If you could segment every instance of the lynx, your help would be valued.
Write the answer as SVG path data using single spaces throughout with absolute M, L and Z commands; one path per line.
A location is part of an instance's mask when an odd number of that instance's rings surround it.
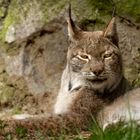
M 67 62 L 66 67 L 63 72 L 61 80 L 61 85 L 56 102 L 54 108 L 54 112 L 52 115 L 39 120 L 33 120 L 29 119 L 22 121 L 14 121 L 14 126 L 12 122 L 8 125 L 12 125 L 12 129 L 15 125 L 24 125 L 24 127 L 31 128 L 31 122 L 35 126 L 40 128 L 44 128 L 48 134 L 51 132 L 55 133 L 61 132 L 62 129 L 72 132 L 75 127 L 83 130 L 87 129 L 88 126 L 93 117 L 97 118 L 100 124 L 104 126 L 119 120 L 123 118 L 124 121 L 128 121 L 128 108 L 127 103 L 128 103 L 135 120 L 140 119 L 140 89 L 138 89 L 131 91 L 129 85 L 127 81 L 123 75 L 123 69 L 122 58 L 118 43 L 118 39 L 116 26 L 115 17 L 113 17 L 104 31 L 95 31 L 91 32 L 82 30 L 76 25 L 74 23 L 71 17 L 71 10 L 69 7 L 69 16 L 67 17 L 68 29 L 69 45 L 67 55 Z
M 67 64 L 62 76 L 61 83 L 61 87 L 57 99 L 54 110 L 55 114 L 61 114 L 69 112 L 73 112 L 72 107 L 77 108 L 79 112 L 84 107 L 89 110 L 91 114 L 98 114 L 99 121 L 104 127 L 109 124 L 121 120 L 126 121 L 130 120 L 130 116 L 129 112 L 132 113 L 133 119 L 136 120 L 140 119 L 140 102 L 139 104 L 140 96 L 140 88 L 138 89 L 129 91 L 131 88 L 126 80 L 123 75 L 123 69 L 122 58 L 118 43 L 118 38 L 116 26 L 115 17 L 113 17 L 107 27 L 104 31 L 97 31 L 91 32 L 83 31 L 78 27 L 76 26 L 71 18 L 71 14 L 69 12 L 69 17 L 67 18 L 68 28 L 68 34 L 70 42 L 67 55 Z M 76 107 L 79 102 L 81 102 L 80 106 Z M 79 101 L 79 97 L 81 99 L 82 95 L 82 101 Z

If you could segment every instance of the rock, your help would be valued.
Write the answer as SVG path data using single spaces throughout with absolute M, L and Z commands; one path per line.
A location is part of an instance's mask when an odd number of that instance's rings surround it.
M 9 43 L 10 43 L 16 40 L 15 33 L 16 35 L 15 27 L 12 25 L 8 27 L 8 30 L 6 34 L 5 41 Z
M 129 26 L 125 21 L 120 23 L 121 19 L 118 19 L 117 26 L 118 33 L 119 37 L 119 43 L 120 49 L 122 53 L 124 65 L 124 72 L 126 77 L 131 83 L 132 84 L 137 87 L 140 86 L 140 84 L 138 84 L 140 80 L 139 73 L 140 73 L 139 68 L 140 70 L 140 55 L 139 51 L 140 43 L 139 39 L 140 34 L 140 30 L 135 27 L 137 26 Z M 136 80 L 137 82 L 134 81 Z
M 43 15 L 39 6 L 39 4 L 33 2 L 28 4 L 30 5 L 28 10 L 26 14 L 26 16 L 24 16 L 24 12 L 23 10 L 20 14 L 21 19 L 20 17 L 20 23 L 13 24 L 9 26 L 6 34 L 5 41 L 9 43 L 10 43 L 16 40 L 25 38 L 29 36 L 33 33 L 39 30 L 40 30 L 43 25 L 42 15 Z

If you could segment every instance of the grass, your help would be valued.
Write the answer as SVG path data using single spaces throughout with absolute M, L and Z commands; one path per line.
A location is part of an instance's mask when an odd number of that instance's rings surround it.
M 80 132 L 80 133 L 76 135 L 72 135 L 60 134 L 60 136 L 58 137 L 53 137 L 53 136 L 48 140 L 140 140 L 140 127 L 137 123 L 133 122 L 130 122 L 126 124 L 121 122 L 119 123 L 108 126 L 104 131 L 100 128 L 98 123 L 95 121 L 94 120 L 91 126 L 88 131 Z M 27 131 L 25 128 L 17 127 L 16 130 L 16 137 L 21 138 L 18 140 L 25 140 L 30 138 L 28 137 L 27 139 Z M 38 131 L 35 135 L 34 137 L 38 138 L 36 139 L 39 140 L 46 140 L 46 136 L 45 136 L 40 132 Z M 13 135 L 9 134 L 11 133 L 6 133 L 4 136 L 5 140 L 13 140 Z M 0 123 L 0 131 L 2 131 L 6 126 L 1 120 Z M 33 138 L 29 139 L 32 140 L 32 139 Z
M 122 122 L 108 126 L 104 131 L 99 127 L 98 123 L 96 123 L 94 122 L 91 127 L 89 131 L 85 133 L 88 135 L 84 135 L 80 134 L 77 136 L 73 136 L 73 138 L 71 139 L 70 140 L 136 140 L 140 140 L 140 126 L 134 122 L 130 122 L 126 124 Z M 67 136 L 61 136 L 55 140 L 69 140 L 69 139 L 68 138 Z
M 104 130 L 106 131 L 103 131 L 100 129 L 97 130 L 95 127 L 95 132 L 93 128 L 93 133 L 90 138 L 86 139 L 89 140 L 140 140 L 140 127 L 135 123 L 131 122 L 127 124 L 121 123 L 116 124 L 109 127 Z

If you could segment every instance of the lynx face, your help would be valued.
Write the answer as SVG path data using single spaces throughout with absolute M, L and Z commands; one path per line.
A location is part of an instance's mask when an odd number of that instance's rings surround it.
M 73 41 L 70 45 L 68 52 L 68 59 L 72 72 L 77 73 L 77 75 L 83 78 L 87 81 L 91 83 L 92 83 L 94 89 L 97 90 L 103 89 L 104 90 L 112 89 L 116 84 L 116 83 L 120 81 L 121 77 L 122 66 L 121 61 L 121 57 L 120 52 L 117 46 L 116 46 L 108 40 L 106 38 L 102 37 L 102 32 L 93 32 L 91 33 L 87 32 L 83 32 L 83 33 L 79 35 L 81 36 L 79 40 Z
M 118 47 L 118 41 L 115 22 L 115 18 L 112 19 L 105 31 L 86 32 L 81 30 L 76 26 L 74 24 L 71 18 L 68 18 L 67 23 L 68 21 L 68 29 L 69 37 L 71 42 L 68 51 L 67 60 L 71 73 L 75 73 L 73 74 L 78 80 L 76 81 L 84 81 L 92 86 L 93 89 L 99 92 L 110 91 L 111 91 L 117 86 L 120 81 L 122 77 L 122 63 L 121 54 Z

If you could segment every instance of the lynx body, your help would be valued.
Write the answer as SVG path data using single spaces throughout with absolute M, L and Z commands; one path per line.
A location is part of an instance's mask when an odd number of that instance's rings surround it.
M 59 114 L 67 113 L 69 112 L 73 112 L 72 108 L 76 105 L 75 100 L 78 104 L 78 98 L 81 93 L 82 89 L 90 89 L 83 93 L 83 101 L 84 99 L 84 95 L 90 94 L 92 96 L 96 96 L 96 99 L 90 100 L 87 99 L 84 105 L 86 108 L 86 104 L 93 104 L 93 108 L 100 106 L 100 110 L 97 110 L 97 112 L 100 112 L 98 116 L 99 116 L 100 120 L 104 126 L 110 123 L 116 122 L 122 119 L 127 122 L 129 117 L 128 108 L 132 108 L 131 112 L 133 116 L 134 120 L 140 118 L 140 103 L 137 101 L 140 100 L 140 89 L 134 90 L 129 92 L 128 95 L 129 96 L 125 95 L 130 89 L 128 82 L 125 79 L 123 75 L 123 70 L 121 53 L 119 49 L 117 32 L 115 18 L 112 19 L 104 31 L 99 31 L 89 32 L 83 31 L 73 23 L 70 15 L 67 19 L 68 25 L 68 34 L 70 42 L 67 55 L 67 64 L 62 76 L 61 83 L 61 87 L 57 99 L 54 109 L 54 113 Z M 101 102 L 96 101 L 97 97 Z M 130 102 L 130 106 L 128 106 L 127 102 Z M 118 116 L 115 120 L 114 116 Z M 80 110 L 80 106 L 78 109 Z

